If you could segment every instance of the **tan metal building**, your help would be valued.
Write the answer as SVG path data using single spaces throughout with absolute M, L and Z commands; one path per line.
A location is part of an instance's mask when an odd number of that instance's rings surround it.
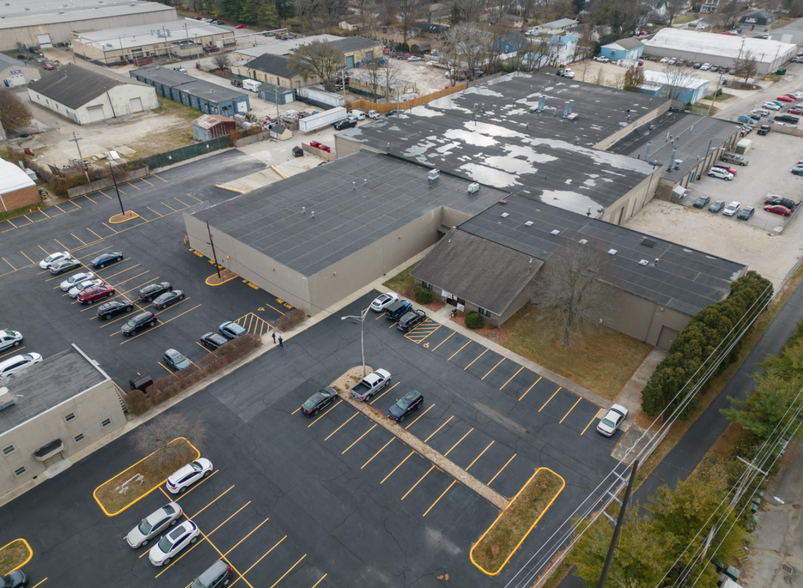
M 96 449 L 98 442 L 116 434 L 126 421 L 116 386 L 106 373 L 74 343 L 71 348 L 50 357 L 1 384 L 8 390 L 0 398 L 5 407 L 0 414 L 0 496 L 16 491 L 23 491 L 61 472 Z

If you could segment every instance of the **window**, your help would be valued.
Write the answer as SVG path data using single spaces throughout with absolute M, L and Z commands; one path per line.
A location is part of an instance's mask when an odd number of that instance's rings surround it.
M 75 418 L 75 417 L 74 413 L 70 413 L 64 417 L 66 422 L 69 422 Z
M 105 427 L 111 424 L 111 419 L 107 418 L 108 419 L 103 420 L 101 424 L 102 424 L 102 427 Z
M 26 468 L 23 466 L 15 470 L 15 476 L 19 476 L 25 473 L 26 472 Z
M 433 290 L 433 285 L 429 283 L 422 280 L 421 285 L 421 287 L 427 289 L 431 291 Z
M 80 434 L 74 437 L 74 441 L 77 443 L 81 442 L 84 438 L 84 434 Z
M 489 318 L 491 317 L 491 312 L 479 306 L 477 311 L 479 314 Z
M 14 452 L 15 451 L 15 447 L 13 444 L 6 447 L 2 450 L 4 455 L 8 455 Z

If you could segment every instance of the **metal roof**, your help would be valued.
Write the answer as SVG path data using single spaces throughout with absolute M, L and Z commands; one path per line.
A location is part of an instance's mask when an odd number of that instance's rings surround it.
M 208 130 L 221 123 L 227 123 L 236 124 L 233 119 L 220 115 L 216 115 L 204 114 L 191 122 L 192 125 Z
M 4 194 L 35 185 L 34 181 L 17 165 L 6 160 L 0 159 L 0 194 Z
M 3 53 L 0 53 L 0 70 L 6 69 L 10 67 L 29 67 L 23 62 Z
M 174 88 L 186 93 L 214 102 L 218 102 L 237 99 L 248 95 L 227 87 L 193 77 L 167 67 L 157 66 L 150 66 L 128 72 L 132 77 L 136 75 L 167 87 Z
M 80 33 L 77 40 L 85 44 L 100 48 L 106 51 L 164 43 L 173 44 L 200 38 L 216 35 L 234 36 L 234 32 L 229 28 L 209 24 L 192 19 L 182 19 L 166 22 L 140 25 Z
M 34 80 L 29 83 L 29 89 L 72 109 L 77 109 L 98 96 L 118 85 L 125 84 L 140 86 L 146 86 L 136 80 L 118 75 L 112 72 L 104 73 L 74 64 L 69 63 L 59 69 L 45 73 L 39 80 Z
M 797 52 L 797 46 L 768 39 L 760 39 L 672 28 L 663 28 L 650 39 L 644 41 L 645 53 L 649 53 L 650 49 L 664 49 L 698 53 L 698 59 L 703 60 L 706 55 L 736 59 L 741 53 L 746 54 L 750 52 L 757 61 L 763 63 L 771 63 L 778 57 L 783 57 Z
M 65 1 L 55 1 L 37 0 L 35 9 L 30 0 L 11 2 L 10 6 L 0 5 L 0 16 L 5 17 L 0 20 L 0 30 L 43 26 L 62 23 L 74 23 L 91 20 L 159 12 L 170 13 L 170 17 L 175 15 L 175 8 L 154 2 L 142 2 L 135 0 L 106 0 L 103 5 L 85 0 L 71 0 L 70 5 L 65 7 Z
M 278 94 L 280 95 L 294 92 L 293 90 L 280 85 L 276 85 L 268 82 L 263 82 L 258 88 L 258 92 L 263 92 L 269 94 Z
M 246 63 L 245 67 L 289 79 L 299 74 L 289 67 L 289 58 L 281 55 L 264 54 Z
M 342 37 L 326 34 L 321 34 L 284 41 L 277 41 L 253 47 L 237 49 L 236 53 L 247 56 L 256 57 L 266 54 L 279 55 L 288 55 L 298 47 L 304 45 L 317 41 L 336 41 L 342 39 Z
M 616 47 L 624 49 L 633 49 L 638 47 L 642 45 L 641 39 L 634 37 L 620 39 L 612 43 L 603 46 L 606 47 Z
M 354 36 L 337 39 L 331 42 L 334 46 L 341 50 L 345 55 L 356 51 L 369 49 L 383 46 L 381 42 L 360 36 Z

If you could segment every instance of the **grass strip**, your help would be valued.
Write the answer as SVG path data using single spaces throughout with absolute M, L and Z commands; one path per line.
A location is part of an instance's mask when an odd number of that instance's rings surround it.
M 0 548 L 0 574 L 5 575 L 20 568 L 26 564 L 31 560 L 33 553 L 28 543 L 23 539 L 17 539 Z
M 534 474 L 511 501 L 508 506 L 472 547 L 470 556 L 471 562 L 487 575 L 494 576 L 499 574 L 523 542 L 565 487 L 565 480 L 550 469 L 541 467 L 536 470 Z

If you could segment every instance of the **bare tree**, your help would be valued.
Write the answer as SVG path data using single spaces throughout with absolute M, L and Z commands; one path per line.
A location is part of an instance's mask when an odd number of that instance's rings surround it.
M 403 39 L 405 45 L 410 37 L 410 32 L 416 21 L 423 17 L 426 13 L 428 3 L 423 0 L 387 0 L 385 1 L 394 5 L 402 31 Z
M 377 59 L 367 63 L 365 67 L 368 78 L 368 82 L 371 88 L 372 96 L 373 100 L 378 102 L 379 95 L 378 91 L 383 82 L 384 72 L 384 66 L 382 66 L 380 60 Z
M 562 334 L 561 345 L 568 347 L 572 333 L 599 324 L 609 311 L 613 302 L 613 289 L 600 282 L 599 277 L 610 279 L 609 266 L 606 254 L 599 246 L 591 243 L 582 244 L 570 240 L 551 256 L 539 273 L 537 292 L 538 302 L 548 309 L 548 315 L 557 330 Z
M 445 43 L 450 49 L 449 53 L 455 56 L 454 64 L 460 63 L 465 66 L 469 76 L 473 77 L 474 70 L 478 67 L 489 48 L 490 35 L 476 27 L 475 23 L 464 22 L 450 28 L 446 36 Z M 454 74 L 462 68 L 454 65 Z M 452 75 L 453 81 L 458 75 Z
M 590 66 L 593 62 L 588 59 L 583 59 L 572 64 L 572 67 L 575 72 L 579 72 L 580 76 L 580 81 L 584 82 L 588 70 Z
M 671 26 L 675 17 L 680 10 L 687 4 L 687 0 L 665 0 L 665 5 L 667 12 L 668 23 L 670 27 Z
M 627 69 L 624 76 L 623 89 L 627 91 L 638 92 L 644 83 L 645 77 L 642 69 L 636 66 L 632 66 Z
M 165 412 L 138 428 L 131 436 L 131 440 L 137 451 L 146 454 L 154 454 L 153 459 L 159 465 L 169 463 L 178 459 L 186 450 L 186 445 L 172 442 L 180 437 L 184 437 L 197 447 L 203 444 L 206 438 L 206 428 L 201 422 L 190 423 L 182 414 L 171 412 Z
M 737 77 L 744 77 L 746 84 L 751 76 L 755 78 L 758 72 L 758 61 L 749 49 L 736 60 L 734 69 L 735 69 Z
M 5 129 L 12 129 L 27 126 L 32 121 L 32 114 L 28 107 L 13 93 L 7 90 L 0 90 L 0 121 Z
M 382 75 L 384 76 L 383 83 L 384 81 L 386 102 L 390 103 L 392 98 L 392 85 L 396 78 L 398 72 L 395 66 L 392 64 L 390 59 L 387 59 Z
M 342 51 L 329 42 L 315 41 L 309 44 L 300 46 L 295 52 L 290 55 L 288 62 L 289 68 L 299 73 L 305 81 L 314 78 L 320 79 L 327 91 L 335 91 L 335 78 L 339 69 L 344 66 L 345 58 Z
M 213 63 L 216 69 L 220 70 L 224 70 L 229 69 L 231 61 L 230 56 L 228 53 L 219 52 L 214 55 L 213 59 Z
M 680 95 L 687 90 L 691 82 L 698 78 L 696 71 L 690 66 L 676 66 L 665 64 L 662 70 L 666 78 L 666 83 L 661 93 L 670 100 L 679 100 Z
M 487 4 L 486 0 L 455 0 L 455 4 L 458 8 L 462 22 L 477 22 Z

